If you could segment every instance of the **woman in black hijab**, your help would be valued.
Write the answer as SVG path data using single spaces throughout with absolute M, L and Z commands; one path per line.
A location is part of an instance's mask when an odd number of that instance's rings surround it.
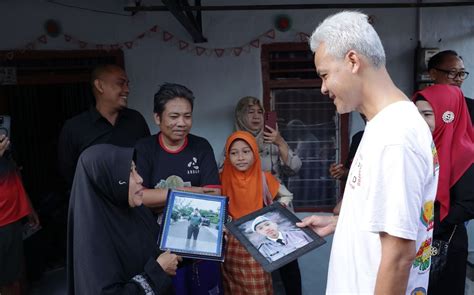
M 71 196 L 68 220 L 68 294 L 164 294 L 173 293 L 170 275 L 175 275 L 179 257 L 168 252 L 163 253 L 158 257 L 159 251 L 156 244 L 159 229 L 150 212 L 142 206 L 142 179 L 136 171 L 132 159 L 134 150 L 130 148 L 120 148 L 112 145 L 102 144 L 93 146 L 84 151 L 80 157 L 77 166 Z

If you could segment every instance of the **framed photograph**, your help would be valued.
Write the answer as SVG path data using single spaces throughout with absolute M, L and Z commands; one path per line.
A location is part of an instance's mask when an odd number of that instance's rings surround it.
M 159 242 L 159 248 L 164 251 L 169 250 L 172 252 L 184 257 L 212 260 L 223 261 L 224 256 L 223 247 L 223 231 L 224 223 L 227 218 L 227 207 L 228 199 L 223 196 L 218 196 L 173 190 L 169 190 L 167 201 L 164 212 Z
M 310 229 L 297 227 L 296 222 L 302 221 L 291 212 L 276 201 L 271 205 L 229 223 L 225 225 L 231 233 L 242 243 L 255 260 L 261 264 L 265 271 L 271 272 L 296 259 L 300 256 L 326 243 L 326 241 Z

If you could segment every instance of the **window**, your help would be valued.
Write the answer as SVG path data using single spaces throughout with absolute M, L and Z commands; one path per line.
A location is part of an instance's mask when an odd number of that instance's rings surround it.
M 301 159 L 303 164 L 299 172 L 295 175 L 285 177 L 283 181 L 287 187 L 294 195 L 293 203 L 297 211 L 329 211 L 335 206 L 341 189 L 339 182 L 331 178 L 328 170 L 331 163 L 340 162 L 341 156 L 347 153 L 347 116 L 339 116 L 333 103 L 327 96 L 322 95 L 320 91 L 321 81 L 316 73 L 313 60 L 313 56 L 306 43 L 275 43 L 262 46 L 262 52 L 261 56 L 265 109 L 277 111 L 279 130 L 291 148 Z

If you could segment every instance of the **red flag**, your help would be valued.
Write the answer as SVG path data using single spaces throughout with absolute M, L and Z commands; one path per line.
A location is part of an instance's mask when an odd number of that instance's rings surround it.
M 256 39 L 252 41 L 251 40 L 250 45 L 256 48 L 259 48 L 260 42 L 260 40 L 258 39 Z
M 200 47 L 196 47 L 196 52 L 198 56 L 201 56 L 206 50 L 206 48 Z
M 242 52 L 243 48 L 241 47 L 235 47 L 234 49 L 233 47 L 233 52 L 235 56 L 240 56 L 240 55 Z
M 81 41 L 79 41 L 79 47 L 82 49 L 86 47 L 87 47 L 87 42 Z
M 275 39 L 275 30 L 273 29 L 270 30 L 265 33 L 265 35 L 266 37 L 271 39 Z
M 179 49 L 182 50 L 188 47 L 189 45 L 190 44 L 182 40 L 179 40 Z
M 158 30 L 158 26 L 156 25 L 151 28 L 150 29 L 151 32 L 157 32 Z
M 219 49 L 216 49 L 214 50 L 217 56 L 220 57 L 222 56 L 225 50 L 223 49 L 217 48 Z
M 174 36 L 174 35 L 166 31 L 163 31 L 163 39 L 166 43 L 167 42 L 173 38 Z
M 64 35 L 65 39 L 66 42 L 70 42 L 72 39 L 73 38 L 69 35 L 65 35 L 67 34 Z
M 303 32 L 301 32 L 299 33 L 300 39 L 300 41 L 303 42 L 307 42 L 310 36 L 307 34 Z
M 131 49 L 133 46 L 133 41 L 129 41 L 124 43 L 127 49 Z
M 39 42 L 45 44 L 47 43 L 47 39 L 46 35 L 43 35 L 39 37 L 38 40 Z

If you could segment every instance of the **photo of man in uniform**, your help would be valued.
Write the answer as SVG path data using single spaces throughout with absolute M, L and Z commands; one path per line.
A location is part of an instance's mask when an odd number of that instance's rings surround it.
M 199 232 L 200 227 L 203 219 L 199 211 L 196 207 L 189 217 L 189 223 L 187 231 L 187 233 L 186 248 L 190 248 L 189 247 L 191 236 L 193 237 L 193 241 L 192 246 L 194 249 L 196 246 L 196 242 Z
M 261 254 L 271 262 L 275 261 L 300 248 L 311 242 L 311 238 L 302 231 L 298 229 L 292 229 L 285 231 L 279 229 L 277 223 L 264 216 L 260 216 L 255 218 L 251 225 L 252 231 L 265 237 L 265 239 L 259 244 L 257 248 Z

